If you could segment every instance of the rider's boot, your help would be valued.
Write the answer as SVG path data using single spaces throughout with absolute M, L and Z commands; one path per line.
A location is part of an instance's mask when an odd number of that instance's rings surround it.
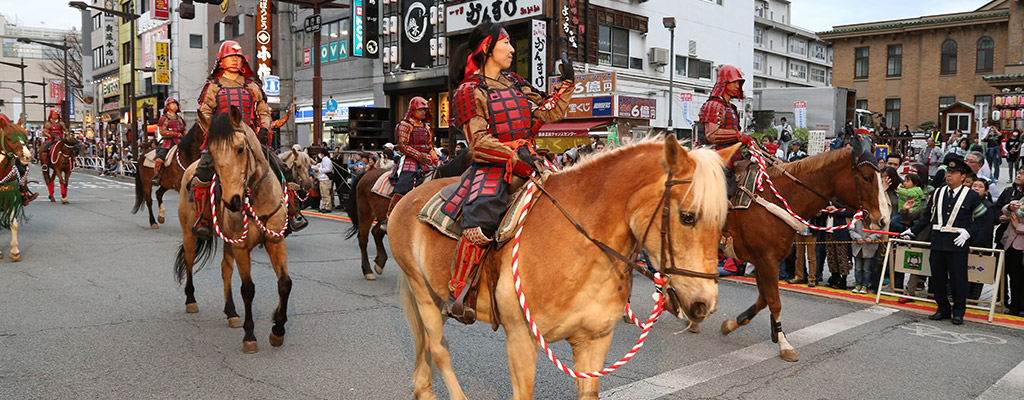
M 377 227 L 383 231 L 387 233 L 387 224 L 391 213 L 397 204 L 400 199 L 405 196 L 402 194 L 393 194 L 389 204 L 385 219 L 382 221 L 378 222 Z
M 192 233 L 197 236 L 204 239 L 212 237 L 212 233 L 210 220 L 212 219 L 212 212 L 210 202 L 210 190 L 211 182 L 204 182 L 197 178 L 193 178 L 191 185 L 191 190 L 196 211 L 196 220 L 192 228 Z
M 449 298 L 443 307 L 442 311 L 463 324 L 473 324 L 476 319 L 476 312 L 472 306 L 475 302 L 473 298 L 471 287 L 475 279 L 477 270 L 482 257 L 491 241 L 481 231 L 478 226 L 465 230 L 457 245 L 457 252 L 451 280 L 449 284 Z
M 737 188 L 736 175 L 734 169 L 730 166 L 726 166 L 724 169 L 725 178 L 727 186 L 727 195 L 730 200 L 736 194 Z
M 154 172 L 153 176 L 150 182 L 153 187 L 160 186 L 161 178 L 160 173 L 162 165 L 162 161 L 158 159 L 154 163 Z
M 289 226 L 292 232 L 300 231 L 308 226 L 309 224 L 308 220 L 303 216 L 297 205 L 297 200 L 293 199 L 288 209 Z
M 20 189 L 22 200 L 22 205 L 27 206 L 30 202 L 35 200 L 39 195 L 38 193 L 35 193 L 30 190 L 27 183 L 20 185 Z

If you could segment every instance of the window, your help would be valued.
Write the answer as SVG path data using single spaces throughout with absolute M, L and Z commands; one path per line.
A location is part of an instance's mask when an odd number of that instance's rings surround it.
M 801 40 L 797 40 L 793 39 L 795 40 L 790 40 L 789 47 L 789 52 L 795 54 L 806 55 L 806 47 L 807 43 Z
M 625 68 L 629 68 L 629 39 L 628 35 L 629 31 L 625 29 L 601 25 L 599 28 L 599 63 L 602 65 L 608 65 Z
M 675 74 L 679 76 L 686 76 L 687 57 L 676 55 L 674 63 L 675 62 L 674 66 L 675 70 Z M 755 55 L 756 60 L 757 55 Z
M 807 80 L 807 66 L 802 64 L 790 63 L 789 68 L 789 78 L 798 80 L 805 81 Z
M 690 78 L 711 79 L 711 72 L 712 66 L 711 62 L 690 58 L 692 59 L 688 59 L 688 72 L 687 76 Z
M 189 48 L 203 49 L 203 36 L 200 34 L 189 34 Z
M 887 49 L 887 76 L 893 77 L 896 76 L 901 76 L 902 64 L 902 44 L 897 44 L 895 45 L 889 45 Z
M 994 41 L 988 36 L 980 38 L 977 45 L 976 71 L 981 72 L 991 72 L 993 69 Z
M 967 113 L 952 113 L 946 115 L 946 132 L 951 133 L 956 130 L 960 130 L 963 132 L 970 132 L 971 128 L 971 114 Z
M 232 33 L 233 37 L 237 37 L 241 36 L 245 34 L 245 15 L 239 15 L 234 18 L 231 24 L 232 28 Z
M 892 127 L 896 127 L 900 126 L 900 99 L 885 99 L 885 116 L 888 126 Z
M 92 51 L 93 65 L 93 69 L 97 69 L 101 67 L 104 59 L 103 56 L 103 46 L 98 46 L 100 47 L 93 48 Z
M 955 103 L 956 101 L 956 97 L 954 96 L 944 96 L 939 98 L 939 108 L 940 110 L 949 106 Z
M 810 70 L 810 78 L 811 82 L 825 84 L 826 82 L 826 71 L 823 69 L 811 67 Z
M 855 49 L 855 71 L 854 78 L 867 78 L 869 73 L 869 47 L 860 47 Z
M 754 80 L 753 87 L 754 88 L 763 88 L 764 86 L 764 82 L 760 80 Z
M 92 28 L 93 30 L 97 30 L 101 29 L 102 25 L 102 20 L 103 16 L 102 12 L 92 16 Z
M 760 28 L 755 28 L 754 31 L 754 43 L 757 44 L 762 44 L 763 42 L 763 30 Z
M 975 95 L 974 98 L 974 104 L 976 105 L 980 104 L 984 104 L 987 110 L 991 110 L 992 96 L 990 95 Z
M 826 60 L 826 47 L 821 45 L 816 44 L 812 46 L 812 57 L 819 60 Z
M 941 50 L 940 73 L 945 74 L 955 74 L 957 71 L 957 53 L 958 47 L 957 42 L 950 40 L 946 40 L 941 46 Z
M 630 57 L 630 69 L 634 69 L 641 70 L 643 69 L 643 59 L 638 57 Z
M 149 3 L 153 0 L 138 0 L 137 3 L 138 5 L 136 6 L 137 14 L 141 15 L 149 11 Z
M 753 67 L 755 71 L 763 71 L 763 58 L 762 54 L 756 53 L 755 52 L 753 59 Z
M 763 18 L 765 17 L 765 10 L 768 6 L 767 4 L 762 2 L 758 1 L 756 6 L 755 7 L 755 12 L 756 16 Z
M 859 99 L 855 101 L 855 108 L 858 109 L 867 110 L 868 108 L 868 100 L 864 99 Z
M 122 57 L 122 65 L 128 65 L 132 62 L 129 56 L 131 50 L 130 46 L 130 42 L 127 42 L 122 44 L 122 49 L 121 53 Z
M 214 30 L 213 33 L 216 42 L 223 42 L 226 38 L 226 25 L 222 22 L 218 22 L 213 25 Z

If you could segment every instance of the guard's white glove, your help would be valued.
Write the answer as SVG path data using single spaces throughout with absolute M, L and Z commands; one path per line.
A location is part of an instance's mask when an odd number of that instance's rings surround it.
M 906 229 L 906 230 L 901 233 L 900 232 L 899 238 L 902 239 L 911 239 L 915 236 L 911 230 L 912 229 Z
M 969 232 L 965 230 L 960 230 L 958 236 L 953 240 L 954 244 L 960 247 L 966 246 L 965 245 L 970 236 Z

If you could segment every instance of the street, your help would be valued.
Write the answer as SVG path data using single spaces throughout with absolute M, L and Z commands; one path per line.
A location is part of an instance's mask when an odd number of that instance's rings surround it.
M 397 266 L 391 260 L 377 281 L 365 281 L 360 273 L 358 243 L 342 238 L 349 223 L 313 217 L 309 228 L 288 238 L 289 269 L 294 282 L 284 347 L 272 348 L 267 341 L 273 309 L 277 306 L 276 282 L 263 249 L 254 249 L 255 315 L 259 352 L 248 356 L 241 351 L 242 329 L 230 329 L 225 321 L 218 257 L 195 277 L 199 314 L 185 314 L 183 289 L 173 279 L 172 261 L 181 238 L 177 217 L 177 193 L 167 193 L 167 222 L 157 230 L 149 229 L 145 208 L 133 216 L 134 187 L 131 181 L 98 177 L 90 171 L 72 173 L 68 205 L 48 202 L 43 185 L 33 187 L 42 195 L 26 209 L 30 218 L 18 233 L 23 260 L 14 264 L 8 259 L 9 233 L 0 233 L 0 299 L 0 398 L 168 398 L 403 399 L 411 397 L 412 341 L 399 305 L 396 287 Z M 665 313 L 634 360 L 601 381 L 602 397 L 622 399 L 863 399 L 868 398 L 1019 399 L 1024 391 L 1024 335 L 1021 330 L 969 321 L 962 326 L 926 319 L 926 315 L 837 299 L 783 291 L 783 326 L 801 361 L 792 364 L 781 360 L 769 338 L 768 310 L 729 336 L 721 336 L 717 327 L 754 303 L 755 286 L 725 279 L 720 284 L 719 310 L 694 334 L 684 331 L 685 323 Z M 503 399 L 511 396 L 502 330 L 493 333 L 485 323 L 467 327 L 451 321 L 446 326 L 455 372 L 468 396 L 474 399 Z M 539 352 L 534 396 L 544 399 L 566 399 L 575 396 L 574 383 Z M 614 362 L 630 349 L 641 329 L 620 322 L 606 363 Z M 638 276 L 632 298 L 637 315 L 650 313 L 652 284 Z M 568 343 L 552 343 L 557 355 L 572 364 Z M 448 398 L 443 382 L 435 374 L 434 389 L 440 398 Z M 237 274 L 234 285 L 237 308 L 242 312 Z M 32 179 L 42 181 L 37 165 L 32 167 Z

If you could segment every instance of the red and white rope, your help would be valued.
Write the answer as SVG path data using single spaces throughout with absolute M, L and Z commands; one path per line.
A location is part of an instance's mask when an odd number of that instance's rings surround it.
M 175 152 L 175 157 L 177 164 L 183 171 L 187 169 L 185 168 L 180 160 L 180 149 L 177 149 L 179 150 Z
M 252 208 L 249 200 L 249 196 L 246 196 L 245 201 L 244 211 L 248 211 L 248 213 L 252 215 L 253 219 L 258 227 L 264 232 L 274 237 L 280 238 L 284 237 L 285 232 L 288 227 L 289 220 L 286 216 L 284 225 L 280 232 L 275 232 L 268 229 L 260 220 L 260 219 Z M 288 200 L 288 192 L 286 189 L 284 199 L 284 203 L 287 208 Z
M 549 345 L 543 337 L 535 322 L 528 306 L 522 286 L 519 271 L 519 254 L 520 238 L 522 231 L 522 222 L 526 216 L 533 200 L 534 190 L 534 183 L 530 182 L 526 189 L 527 200 L 523 206 L 521 215 L 518 222 L 519 226 L 513 242 L 512 270 L 517 296 L 525 317 L 529 323 L 531 330 L 541 345 L 550 360 L 563 372 L 575 378 L 592 378 L 607 375 L 630 361 L 643 345 L 648 334 L 664 308 L 664 296 L 660 290 L 666 281 L 660 274 L 655 274 L 655 285 L 659 289 L 656 293 L 656 303 L 649 317 L 645 323 L 641 324 L 633 314 L 627 304 L 626 311 L 636 325 L 643 329 L 637 342 L 629 352 L 613 364 L 601 370 L 592 372 L 578 372 L 564 365 L 553 353 Z
M 215 174 L 211 180 L 211 184 L 209 190 L 210 203 L 212 214 L 212 223 L 217 235 L 226 242 L 233 244 L 241 243 L 246 239 L 249 231 L 248 216 L 245 212 L 242 213 L 244 229 L 240 237 L 236 239 L 232 239 L 225 236 L 221 231 L 218 222 L 217 210 L 215 202 L 215 195 L 214 190 L 216 186 L 216 181 L 217 177 Z
M 850 222 L 845 225 L 829 227 L 820 227 L 812 224 L 793 211 L 785 198 L 778 192 L 768 174 L 765 160 L 757 150 L 749 151 L 752 159 L 758 164 L 759 168 L 755 181 L 757 191 L 764 191 L 764 182 L 766 182 L 776 198 L 780 200 L 788 214 L 789 214 L 804 225 L 811 229 L 828 232 L 832 232 L 842 229 L 849 229 L 859 220 L 863 218 L 863 211 L 858 211 L 853 216 Z

